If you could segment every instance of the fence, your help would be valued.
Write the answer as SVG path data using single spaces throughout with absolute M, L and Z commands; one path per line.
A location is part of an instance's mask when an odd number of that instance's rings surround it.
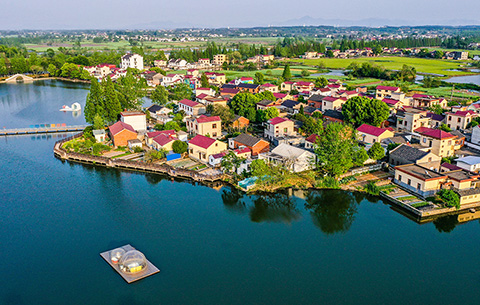
M 350 171 L 347 175 L 352 175 L 359 174 L 367 172 L 376 171 L 382 169 L 384 165 L 384 163 L 380 163 L 382 164 L 377 164 L 354 169 Z

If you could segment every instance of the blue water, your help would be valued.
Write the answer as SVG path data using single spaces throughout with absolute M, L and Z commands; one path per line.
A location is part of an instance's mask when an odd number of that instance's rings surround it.
M 381 200 L 358 193 L 335 191 L 280 193 L 270 196 L 247 196 L 228 187 L 211 188 L 186 181 L 173 181 L 166 177 L 63 162 L 53 156 L 52 148 L 55 141 L 65 135 L 50 136 L 24 136 L 0 138 L 0 208 L 1 214 L 0 247 L 2 255 L 0 293 L 0 304 L 407 304 L 478 304 L 480 279 L 479 244 L 480 225 L 478 220 L 459 225 L 456 216 L 443 218 L 431 223 L 420 225 L 395 211 Z M 129 243 L 141 250 L 160 269 L 160 273 L 129 285 L 100 257 L 99 253 Z M 58 100 L 67 92 L 60 88 Z

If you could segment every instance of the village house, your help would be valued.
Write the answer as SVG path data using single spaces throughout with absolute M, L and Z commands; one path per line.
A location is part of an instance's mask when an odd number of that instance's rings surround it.
M 312 169 L 314 168 L 314 164 L 315 156 L 312 152 L 293 146 L 283 143 L 281 143 L 270 152 L 260 154 L 258 159 L 262 159 L 269 163 L 277 164 L 281 164 L 291 171 L 294 172 L 300 172 Z
M 128 124 L 121 121 L 119 121 L 114 124 L 110 126 L 109 127 L 109 131 L 110 137 L 115 147 L 122 146 L 127 146 L 128 144 L 128 140 L 138 139 L 137 138 L 137 133 L 132 126 Z
M 414 94 L 412 97 L 412 101 L 410 106 L 414 107 L 423 108 L 429 108 L 434 106 L 435 105 L 439 105 L 443 108 L 447 108 L 448 101 L 446 99 L 442 98 L 437 98 L 434 96 L 430 95 L 418 94 Z
M 288 113 L 293 114 L 299 113 L 300 108 L 301 110 L 302 105 L 300 102 L 292 100 L 286 100 L 281 104 L 280 108 Z
M 480 168 L 480 156 L 467 156 L 465 157 L 456 159 L 455 161 L 457 166 L 463 169 L 473 172 L 478 172 Z
M 409 164 L 416 164 L 428 168 L 432 170 L 438 170 L 440 166 L 442 158 L 436 155 L 431 152 L 418 149 L 405 144 L 402 144 L 397 147 L 389 152 L 389 164 L 393 166 Z
M 117 68 L 116 67 L 116 66 L 112 64 L 100 64 L 95 67 L 95 69 L 94 76 L 98 79 L 102 79 L 106 77 L 111 74 L 111 69 Z
M 220 86 L 226 83 L 226 77 L 224 73 L 206 72 L 203 73 L 206 75 L 210 85 Z
M 276 138 L 284 136 L 296 136 L 296 132 L 294 130 L 294 122 L 286 118 L 276 117 L 267 121 L 265 127 L 264 133 L 264 137 L 271 141 L 272 141 Z
M 227 106 L 228 99 L 221 97 L 206 96 L 202 101 L 206 107 L 207 106 L 211 105 L 213 106 L 217 105 L 225 107 Z
M 413 108 L 405 108 L 403 109 L 399 109 L 396 116 L 397 122 L 396 126 L 398 130 L 405 130 L 411 132 L 421 127 L 426 127 L 430 126 L 430 119 L 427 115 L 427 111 Z
M 228 143 L 230 149 L 235 149 L 243 147 L 248 147 L 251 152 L 252 156 L 257 156 L 258 154 L 268 152 L 270 149 L 270 143 L 260 138 L 255 137 L 247 134 L 241 134 L 234 138 L 229 138 Z
M 210 59 L 206 58 L 202 58 L 198 60 L 198 65 L 202 67 L 205 67 L 206 68 L 211 66 Z
M 377 127 L 366 124 L 363 124 L 357 128 L 358 139 L 362 142 L 372 144 L 370 143 L 380 142 L 385 139 L 390 138 L 394 136 L 394 132 L 391 130 Z
M 237 89 L 238 89 L 243 92 L 251 92 L 249 93 L 255 94 L 259 92 L 260 86 L 260 85 L 255 84 L 241 83 L 237 85 Z
M 278 91 L 278 86 L 268 83 L 267 83 L 260 85 L 259 93 L 260 92 L 269 91 L 273 93 L 277 93 L 279 90 Z
M 292 81 L 284 81 L 281 85 L 281 91 L 289 91 L 293 90 L 293 85 L 296 83 Z
M 323 119 L 326 124 L 331 123 L 335 123 L 333 122 L 340 123 L 344 123 L 344 117 L 341 111 L 335 110 L 326 110 L 323 114 Z
M 242 116 L 237 115 L 236 114 L 232 123 L 232 128 L 239 130 L 244 129 L 248 127 L 250 122 L 249 119 L 246 118 Z
M 472 119 L 478 116 L 478 114 L 473 111 L 459 111 L 455 112 L 450 112 L 446 113 L 446 122 L 447 126 L 453 130 L 462 130 L 466 129 L 468 124 L 472 121 Z
M 120 121 L 130 125 L 131 126 L 137 131 L 144 131 L 147 129 L 146 122 L 146 114 L 140 111 L 124 111 L 120 113 Z
M 164 133 L 161 133 L 152 139 L 152 147 L 159 151 L 161 150 L 172 151 L 172 146 L 174 142 L 177 139 L 172 135 L 168 135 Z
M 455 142 L 456 136 L 450 133 L 437 129 L 433 129 L 427 127 L 423 127 L 414 131 L 420 134 L 420 145 L 424 147 L 431 147 L 431 152 L 441 157 L 449 157 L 454 156 L 455 148 Z
M 124 55 L 121 58 L 120 68 L 124 69 L 131 68 L 141 70 L 145 69 L 144 68 L 143 58 L 140 54 L 129 53 Z
M 387 105 L 390 109 L 390 113 L 396 113 L 396 110 L 400 109 L 405 106 L 403 102 L 399 100 L 390 99 L 388 98 L 384 98 L 382 101 L 387 104 Z
M 315 84 L 313 82 L 299 81 L 297 82 L 296 82 L 292 85 L 293 89 L 298 91 L 299 92 L 310 92 L 315 86 Z
M 432 112 L 427 112 L 427 115 L 426 115 L 430 120 L 430 127 L 433 128 L 437 128 L 441 126 L 441 124 L 443 124 L 445 120 L 445 116 L 443 115 L 436 114 Z
M 442 173 L 437 172 L 416 164 L 395 166 L 395 174 L 394 183 L 398 184 L 423 198 L 432 197 L 442 189 L 450 189 L 459 195 L 461 208 L 473 203 L 480 201 L 479 175 L 468 171 L 462 170 L 447 171 Z
M 160 131 L 155 131 L 147 132 L 144 137 L 145 143 L 148 147 L 154 148 L 153 141 L 154 138 L 160 135 L 164 135 L 167 137 L 172 138 L 176 138 L 176 134 L 175 130 L 164 130 Z
M 154 104 L 153 105 L 147 108 L 147 109 L 150 113 L 151 117 L 156 118 L 161 115 L 167 115 L 173 112 L 173 110 L 169 108 L 162 106 Z
M 185 112 L 186 116 L 198 116 L 202 114 L 206 113 L 206 108 L 203 104 L 186 99 L 182 100 L 178 102 L 179 111 L 182 110 Z
M 343 97 L 338 97 L 328 96 L 323 98 L 320 102 L 320 107 L 316 107 L 322 109 L 322 111 L 333 110 L 337 110 L 341 109 L 342 105 L 347 101 L 347 98 Z M 315 103 L 315 106 L 318 106 L 318 103 Z
M 219 66 L 223 65 L 224 62 L 227 62 L 227 55 L 225 54 L 217 54 L 213 56 L 213 64 L 217 66 Z
M 106 138 L 106 133 L 104 129 L 96 129 L 98 130 L 93 130 L 92 133 L 96 141 L 102 143 L 100 142 L 104 142 Z
M 320 136 L 316 134 L 313 134 L 311 135 L 305 139 L 305 149 L 311 150 L 315 149 L 316 144 L 317 146 L 317 141 L 320 137 Z
M 187 69 L 188 62 L 186 60 L 182 59 L 172 59 L 168 61 L 167 67 L 174 70 L 183 70 Z
M 197 135 L 188 142 L 188 147 L 189 157 L 204 163 L 208 163 L 210 155 L 221 153 L 227 149 L 227 144 L 223 142 L 201 135 Z
M 264 110 L 268 108 L 269 107 L 275 107 L 277 105 L 275 101 L 267 100 L 268 99 L 264 99 L 258 102 L 257 102 L 256 106 L 257 110 Z
M 165 68 L 167 65 L 167 61 L 165 60 L 154 60 L 154 66 L 156 67 Z
M 163 77 L 161 83 L 162 86 L 167 87 L 182 83 L 184 82 L 184 76 L 180 74 L 168 74 L 164 76 Z
M 381 100 L 384 98 L 391 98 L 391 97 L 393 93 L 399 93 L 401 92 L 399 87 L 387 86 L 377 86 L 376 91 L 375 98 Z
M 212 96 L 215 95 L 215 90 L 211 89 L 213 88 L 208 88 L 200 87 L 194 90 L 195 95 L 205 94 L 208 95 Z
M 221 122 L 221 118 L 218 116 L 213 116 L 209 117 L 209 116 L 202 115 L 198 117 L 191 117 L 186 120 L 187 130 L 190 134 L 195 135 L 199 134 L 204 136 L 208 136 L 212 138 L 218 138 L 222 136 Z

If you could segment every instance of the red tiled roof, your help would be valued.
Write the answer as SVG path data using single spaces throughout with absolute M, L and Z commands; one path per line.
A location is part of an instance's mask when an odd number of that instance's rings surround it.
M 202 104 L 200 104 L 200 103 L 192 101 L 187 99 L 184 99 L 178 102 L 180 103 L 190 107 L 194 107 Z
M 375 89 L 379 90 L 383 90 L 396 91 L 401 89 L 399 87 L 387 86 L 377 86 L 377 88 Z
M 253 78 L 251 77 L 241 77 L 241 80 L 253 80 Z
M 299 81 L 295 83 L 297 84 L 295 85 L 302 86 L 311 86 L 314 84 L 311 82 Z
M 318 91 L 323 92 L 327 92 L 332 90 L 328 88 L 327 88 L 319 88 Z
M 339 88 L 342 86 L 338 84 L 328 84 L 327 87 L 330 88 Z
M 294 84 L 294 82 L 292 81 L 286 81 L 283 83 L 288 84 Z
M 268 123 L 273 124 L 271 125 L 276 125 L 280 123 L 287 122 L 285 121 L 290 121 L 290 120 L 286 118 L 276 117 L 274 118 L 273 118 L 269 120 L 268 119 Z
M 330 96 L 326 96 L 328 97 L 323 98 L 324 101 L 333 102 L 338 100 L 340 98 Z
M 197 135 L 189 141 L 189 144 L 192 144 L 206 149 L 212 145 L 217 140 L 201 135 Z
M 218 116 L 213 116 L 209 117 L 209 116 L 202 115 L 195 120 L 199 123 L 213 122 L 220 121 L 221 121 L 221 118 Z
M 387 104 L 391 105 L 395 105 L 401 101 L 397 100 L 391 99 L 386 98 L 385 97 L 382 101 L 386 103 Z
M 203 99 L 209 96 L 208 94 L 202 93 L 198 95 L 197 94 L 196 98 L 201 99 Z
M 235 153 L 238 154 L 242 154 L 247 153 L 252 151 L 247 147 L 242 147 L 244 148 L 239 148 L 234 150 Z
M 195 90 L 203 90 L 210 91 L 211 89 L 210 88 L 200 87 Z
M 281 99 L 286 97 L 287 95 L 288 94 L 280 93 L 273 93 L 274 97 L 278 99 Z
M 162 134 L 166 135 L 167 136 L 172 136 L 176 134 L 175 130 L 171 129 L 173 130 L 166 130 L 158 131 L 148 132 L 147 135 L 148 138 L 154 138 L 159 135 Z
M 266 84 L 262 84 L 261 87 L 275 87 L 277 86 L 269 83 L 264 83 Z
M 175 140 L 164 134 L 160 134 L 154 138 L 153 141 L 157 143 L 161 146 L 163 146 Z
M 377 127 L 366 124 L 362 124 L 361 126 L 357 128 L 357 131 L 363 133 L 375 136 L 379 136 L 384 133 L 387 129 Z
M 320 136 L 316 134 L 314 134 L 310 135 L 310 136 L 306 138 L 306 142 L 307 141 L 311 143 L 316 143 L 317 139 L 321 137 Z
M 453 170 L 459 170 L 463 169 L 455 165 L 445 162 L 441 164 L 441 167 L 448 168 L 446 169 Z
M 426 127 L 422 127 L 415 130 L 415 132 L 417 132 L 425 136 L 434 138 L 439 139 L 441 139 L 454 138 L 455 136 L 447 132 L 443 131 L 439 129 L 434 129 Z
M 458 111 L 454 113 L 448 113 L 451 115 L 460 116 L 464 117 L 468 115 L 472 115 L 476 113 L 475 112 L 470 110 L 471 111 Z
M 419 94 L 415 94 L 411 97 L 416 98 L 435 98 L 434 96 L 430 95 Z
M 126 130 L 125 129 L 130 131 L 136 133 L 132 126 L 123 122 L 119 121 L 113 124 L 114 125 L 109 126 L 110 133 L 113 135 L 115 135 L 124 130 Z

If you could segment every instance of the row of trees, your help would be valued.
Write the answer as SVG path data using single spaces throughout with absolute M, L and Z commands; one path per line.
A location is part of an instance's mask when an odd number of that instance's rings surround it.
M 348 67 L 347 75 L 350 75 L 354 77 L 369 77 L 388 80 L 396 80 L 404 82 L 414 82 L 416 78 L 416 70 L 413 66 L 403 65 L 402 69 L 398 71 L 387 70 L 382 66 L 373 64 L 366 62 L 360 64 L 356 62 L 352 62 Z

